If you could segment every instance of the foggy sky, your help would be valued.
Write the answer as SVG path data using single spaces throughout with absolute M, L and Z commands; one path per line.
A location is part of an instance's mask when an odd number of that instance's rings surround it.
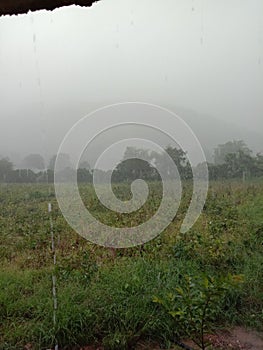
M 186 120 L 196 133 L 206 150 L 231 139 L 243 138 L 253 148 L 263 152 L 263 2 L 259 0 L 103 0 L 88 8 L 72 6 L 49 11 L 40 11 L 23 15 L 0 17 L 0 98 L 1 108 L 0 155 L 6 155 L 38 153 L 48 157 L 56 151 L 65 134 L 75 122 L 96 108 L 113 103 L 129 101 L 139 101 L 157 104 L 169 108 Z

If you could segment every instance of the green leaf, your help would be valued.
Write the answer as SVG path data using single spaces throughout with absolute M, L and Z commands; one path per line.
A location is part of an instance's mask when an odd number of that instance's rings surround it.
M 182 311 L 170 311 L 169 314 L 173 317 L 179 316 L 183 316 L 184 314 L 185 313 L 181 310 Z
M 157 303 L 162 305 L 163 304 L 163 300 L 159 298 L 156 296 L 154 296 L 152 300 L 152 302 Z
M 184 292 L 182 288 L 180 287 L 176 287 L 175 289 L 179 295 L 180 294 L 182 296 L 184 296 Z

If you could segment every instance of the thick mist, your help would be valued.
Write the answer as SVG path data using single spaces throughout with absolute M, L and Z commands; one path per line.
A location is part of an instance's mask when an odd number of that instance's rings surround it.
M 47 159 L 56 152 L 65 134 L 75 123 L 94 109 L 113 103 L 129 101 L 138 101 L 158 104 L 175 112 L 188 123 L 196 134 L 210 159 L 215 145 L 234 139 L 242 139 L 255 151 L 263 151 L 263 101 L 262 97 L 263 75 L 262 71 L 263 57 L 263 4 L 261 0 L 205 1 L 184 0 L 176 1 L 103 0 L 88 8 L 72 6 L 49 11 L 40 11 L 24 15 L 0 17 L 0 91 L 1 109 L 0 156 L 9 156 L 16 164 L 28 153 L 40 153 Z

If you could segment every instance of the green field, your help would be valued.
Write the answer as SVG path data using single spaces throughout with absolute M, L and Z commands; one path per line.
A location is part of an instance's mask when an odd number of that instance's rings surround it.
M 0 349 L 47 349 L 53 347 L 56 342 L 62 347 L 71 348 L 87 344 L 103 344 L 106 349 L 133 349 L 138 341 L 149 340 L 167 348 L 172 345 L 175 339 L 191 338 L 201 345 L 205 333 L 233 325 L 241 325 L 262 330 L 263 315 L 263 180 L 251 183 L 229 182 L 211 182 L 208 198 L 203 212 L 197 222 L 187 234 L 180 234 L 180 227 L 188 206 L 192 189 L 191 183 L 185 183 L 183 200 L 176 218 L 165 231 L 154 240 L 139 247 L 116 250 L 100 247 L 88 242 L 72 231 L 57 207 L 53 186 L 47 185 L 0 185 L 0 201 L 1 205 L 0 220 L 0 257 L 1 261 L 0 282 Z M 143 208 L 130 216 L 110 212 L 99 203 L 90 185 L 81 185 L 80 192 L 85 203 L 97 218 L 108 224 L 122 226 L 139 224 L 152 215 L 160 203 L 160 184 L 150 184 L 150 198 Z M 53 206 L 52 216 L 57 253 L 57 265 L 54 269 L 50 232 L 50 219 L 47 207 L 49 201 Z M 58 306 L 55 325 L 53 321 L 52 274 L 56 274 Z M 129 185 L 115 185 L 115 191 L 122 199 L 129 196 Z

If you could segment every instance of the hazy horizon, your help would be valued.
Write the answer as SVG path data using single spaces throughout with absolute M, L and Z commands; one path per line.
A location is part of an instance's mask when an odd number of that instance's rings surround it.
M 263 77 L 262 73 L 263 33 L 263 4 L 260 0 L 204 1 L 186 0 L 159 2 L 132 0 L 101 0 L 90 8 L 71 6 L 50 11 L 39 11 L 23 15 L 0 17 L 0 67 L 1 115 L 0 155 L 19 159 L 30 153 L 41 153 L 46 159 L 56 152 L 66 132 L 80 119 L 95 109 L 109 104 L 128 101 L 138 101 L 156 104 L 170 109 L 184 119 L 197 135 L 208 156 L 216 145 L 234 139 L 243 139 L 253 151 L 263 151 L 263 102 L 262 95 Z

